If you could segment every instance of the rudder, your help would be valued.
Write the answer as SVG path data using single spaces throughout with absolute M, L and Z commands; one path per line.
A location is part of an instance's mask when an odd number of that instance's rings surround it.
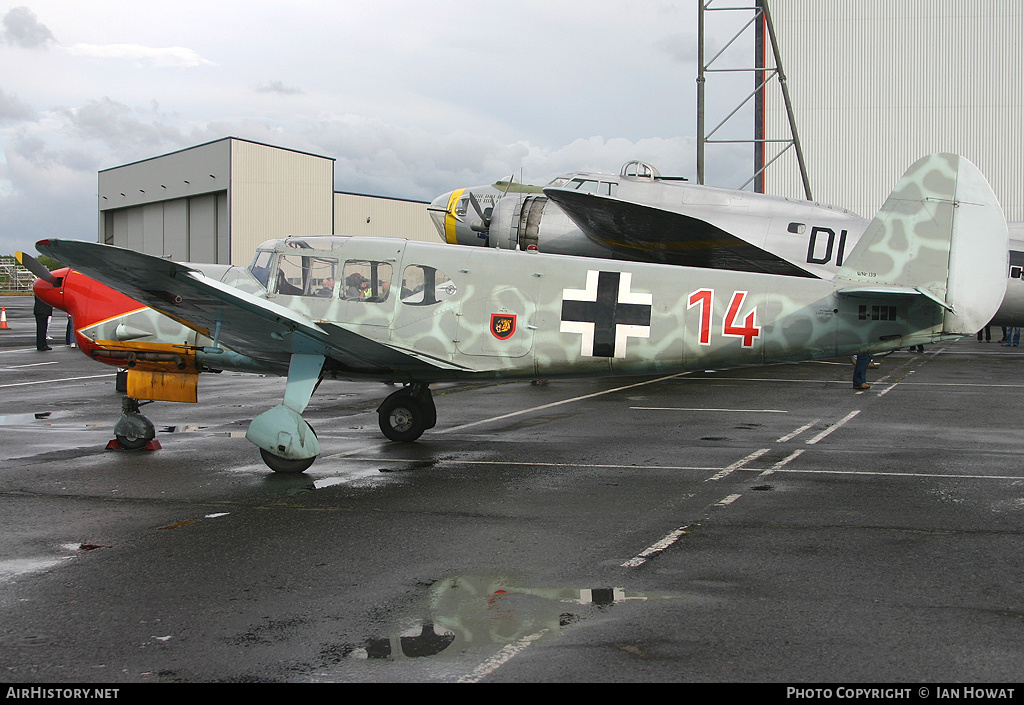
M 915 289 L 944 307 L 942 334 L 971 335 L 989 322 L 1001 303 L 1005 293 L 1008 259 L 1008 239 L 1006 222 L 997 198 L 985 178 L 974 164 L 960 155 L 941 153 L 922 158 L 906 171 L 836 276 L 839 286 Z

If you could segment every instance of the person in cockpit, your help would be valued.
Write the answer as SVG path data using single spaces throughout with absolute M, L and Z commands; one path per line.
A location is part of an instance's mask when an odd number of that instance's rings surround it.
M 332 297 L 335 285 L 335 279 L 332 277 L 328 277 L 322 281 L 320 289 L 316 291 L 316 296 L 321 297 Z

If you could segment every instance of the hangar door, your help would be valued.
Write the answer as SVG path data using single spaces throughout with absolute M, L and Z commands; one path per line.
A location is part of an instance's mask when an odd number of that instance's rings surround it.
M 119 209 L 104 211 L 104 242 L 172 260 L 208 263 L 230 263 L 230 237 L 226 191 L 186 198 L 153 203 Z

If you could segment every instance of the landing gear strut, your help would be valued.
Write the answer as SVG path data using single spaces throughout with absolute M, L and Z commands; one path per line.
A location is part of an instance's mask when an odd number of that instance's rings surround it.
M 378 408 L 379 426 L 386 437 L 392 440 L 402 442 L 411 442 L 417 440 L 424 431 L 436 425 L 436 410 L 428 384 L 418 383 L 403 388 L 388 396 Z
M 253 419 L 246 432 L 246 438 L 259 447 L 262 459 L 271 470 L 280 473 L 301 473 L 310 467 L 320 453 L 320 446 L 314 430 L 301 416 L 319 382 L 325 359 L 324 355 L 293 353 L 291 357 L 284 399 L 283 403 L 271 408 Z

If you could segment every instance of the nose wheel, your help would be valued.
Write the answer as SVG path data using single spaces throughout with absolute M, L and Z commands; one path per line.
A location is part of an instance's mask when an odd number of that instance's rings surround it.
M 114 436 L 119 449 L 128 450 L 140 450 L 147 447 L 155 438 L 156 433 L 154 426 L 150 420 L 139 412 L 140 401 L 124 396 L 122 403 L 122 416 L 114 426 Z
M 423 383 L 406 387 L 390 395 L 377 409 L 380 429 L 389 440 L 401 442 L 412 442 L 418 439 L 424 431 L 436 425 L 436 409 L 428 386 Z

